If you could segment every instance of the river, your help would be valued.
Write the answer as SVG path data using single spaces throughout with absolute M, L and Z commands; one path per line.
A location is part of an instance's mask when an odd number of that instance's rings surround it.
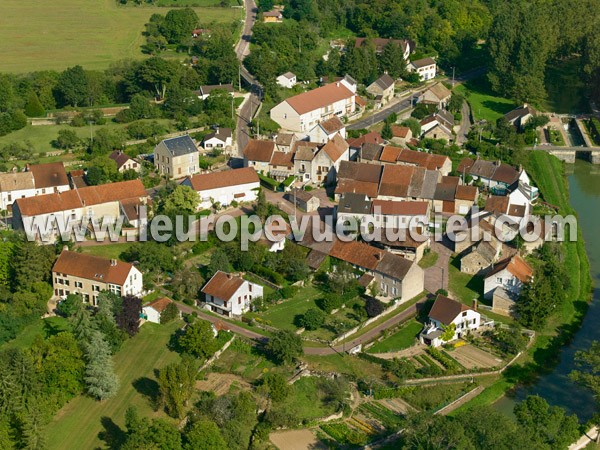
M 495 403 L 495 408 L 510 414 L 516 402 L 522 400 L 528 395 L 541 395 L 551 404 L 565 408 L 568 412 L 577 414 L 581 422 L 589 420 L 595 411 L 595 404 L 591 393 L 578 387 L 567 376 L 574 368 L 574 355 L 576 351 L 588 349 L 594 340 L 600 340 L 600 327 L 596 320 L 600 315 L 600 287 L 594 289 L 592 301 L 582 323 L 571 344 L 562 348 L 559 362 L 553 371 L 540 377 L 535 384 L 518 388 L 514 394 L 502 398 Z M 600 223 L 600 167 L 578 160 L 576 164 L 567 166 L 571 205 L 577 212 L 589 260 L 592 279 L 595 286 L 600 286 L 600 236 L 597 228 Z

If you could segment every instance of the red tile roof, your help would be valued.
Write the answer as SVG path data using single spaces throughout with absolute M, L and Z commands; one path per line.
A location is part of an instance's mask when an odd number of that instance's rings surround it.
M 201 292 L 223 300 L 229 300 L 242 285 L 245 280 L 239 276 L 223 272 L 218 270 L 202 289 Z
M 348 142 L 351 147 L 356 148 L 360 148 L 363 144 L 367 143 L 372 144 L 382 144 L 384 141 L 380 134 L 374 131 L 365 134 L 357 138 L 349 139 Z
M 34 165 L 29 166 L 29 170 L 33 175 L 36 189 L 47 188 L 69 185 L 68 179 L 63 162 L 56 162 L 54 163 L 50 163 Z
M 330 105 L 339 101 L 352 98 L 355 94 L 351 91 L 341 82 L 335 82 L 289 98 L 285 100 L 298 114 L 302 114 L 319 109 L 325 106 Z
M 523 283 L 528 283 L 533 278 L 533 268 L 524 260 L 520 256 L 516 255 L 511 258 L 506 259 L 497 263 L 494 267 L 488 274 L 486 278 L 496 274 L 505 269 L 506 269 L 513 275 Z
M 275 142 L 271 141 L 251 139 L 246 146 L 243 151 L 244 155 L 249 161 L 270 162 L 272 156 L 275 148 Z
M 403 150 L 402 148 L 391 146 L 385 146 L 379 158 L 379 160 L 383 162 L 394 163 L 396 162 L 400 154 Z
M 329 157 L 333 162 L 337 162 L 344 154 L 348 149 L 348 145 L 347 143 L 338 132 L 334 137 L 325 144 L 322 149 Z
M 375 213 L 377 207 L 379 209 L 379 213 L 385 215 L 393 215 L 410 216 L 423 215 L 427 214 L 429 206 L 428 202 L 410 201 L 375 200 L 372 200 L 372 213 Z
M 224 187 L 241 185 L 253 183 L 259 183 L 259 179 L 255 169 L 251 167 L 235 169 L 225 171 L 194 175 L 183 180 L 190 183 L 192 188 L 197 191 L 202 191 L 215 189 Z
M 411 130 L 409 127 L 394 125 L 391 128 L 393 136 L 396 137 L 403 138 L 407 138 L 408 134 Z
M 173 303 L 174 302 L 170 299 L 166 297 L 162 297 L 155 300 L 143 306 L 147 307 L 151 307 L 158 312 L 161 313 L 166 309 L 169 304 Z
M 465 305 L 440 294 L 438 294 L 430 312 L 429 317 L 445 325 L 449 325 L 460 313 L 473 309 Z
M 111 260 L 95 256 L 65 250 L 59 256 L 52 269 L 54 273 L 60 273 L 85 279 L 98 281 L 123 286 L 133 266 L 128 263 L 116 260 Z

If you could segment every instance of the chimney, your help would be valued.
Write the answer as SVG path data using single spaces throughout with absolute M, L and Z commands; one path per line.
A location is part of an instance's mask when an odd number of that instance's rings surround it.
M 117 265 L 117 260 L 115 259 L 111 259 L 110 261 L 110 265 L 114 267 L 115 266 Z
M 375 257 L 378 261 L 382 259 L 382 257 L 381 253 L 377 253 L 376 252 Z
M 69 249 L 67 245 L 64 245 L 62 249 L 62 251 L 68 251 Z
M 478 309 L 478 301 L 477 299 L 473 299 L 473 308 L 476 312 Z
M 229 273 L 226 274 L 227 279 L 232 279 L 232 275 Z
M 30 166 L 28 162 L 25 166 L 25 170 L 26 172 L 30 171 Z
M 338 82 L 336 82 L 336 87 L 339 87 L 340 85 L 340 83 Z

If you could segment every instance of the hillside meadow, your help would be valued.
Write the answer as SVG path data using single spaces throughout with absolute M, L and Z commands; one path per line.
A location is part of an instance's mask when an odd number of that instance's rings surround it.
M 2 57 L 0 64 L 0 72 L 9 72 L 20 73 L 47 69 L 60 70 L 78 64 L 87 69 L 103 69 L 109 66 L 111 62 L 126 58 L 142 58 L 141 46 L 144 42 L 144 25 L 153 13 L 167 14 L 168 8 L 145 6 L 119 6 L 115 0 L 55 0 L 50 2 L 39 0 L 3 0 L 0 22 L 0 53 Z M 241 17 L 239 8 L 197 7 L 195 9 L 204 26 L 214 22 L 231 22 Z

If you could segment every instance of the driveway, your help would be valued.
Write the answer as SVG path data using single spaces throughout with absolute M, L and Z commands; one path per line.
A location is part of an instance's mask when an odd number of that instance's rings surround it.
M 349 130 L 356 130 L 369 128 L 375 124 L 383 121 L 393 113 L 398 113 L 412 107 L 412 100 L 414 96 L 420 94 L 420 91 L 411 94 L 409 97 L 402 99 L 394 99 L 384 108 L 368 117 L 359 120 L 345 127 Z
M 464 144 L 467 140 L 467 136 L 473 124 L 471 121 L 470 108 L 468 102 L 463 101 L 461 112 L 462 117 L 459 129 L 457 133 L 457 144 L 460 145 Z
M 448 271 L 450 258 L 452 254 L 451 250 L 441 242 L 432 241 L 431 250 L 436 252 L 439 256 L 435 265 L 424 270 L 425 274 L 425 288 L 428 292 L 433 293 L 440 289 L 448 290 L 448 281 L 449 275 Z

